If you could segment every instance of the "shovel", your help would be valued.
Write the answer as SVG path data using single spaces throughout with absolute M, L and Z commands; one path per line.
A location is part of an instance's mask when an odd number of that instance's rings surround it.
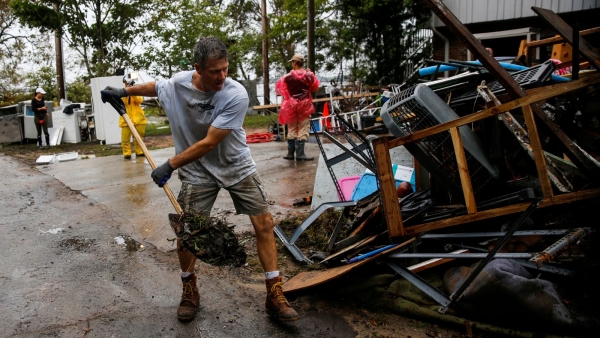
M 184 212 L 167 183 L 164 183 L 163 188 L 175 210 L 178 214 L 169 214 L 168 216 L 170 225 L 176 236 L 184 246 L 198 258 L 210 264 L 219 265 L 229 265 L 240 266 L 244 264 L 246 260 L 246 255 L 235 234 L 232 227 L 217 219 L 195 214 L 191 212 Z M 131 120 L 127 114 L 123 101 L 110 96 L 106 99 L 117 112 L 124 120 L 131 131 L 133 136 L 142 150 L 148 162 L 153 170 L 157 167 L 142 139 L 136 129 Z

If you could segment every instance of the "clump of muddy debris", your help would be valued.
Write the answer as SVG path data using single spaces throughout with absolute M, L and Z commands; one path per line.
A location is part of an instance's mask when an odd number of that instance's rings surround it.
M 245 264 L 247 256 L 234 231 L 234 225 L 228 224 L 225 219 L 186 212 L 182 215 L 174 214 L 169 215 L 170 223 L 177 237 L 185 247 L 198 258 L 206 263 L 217 266 L 226 266 L 230 265 L 239 267 Z

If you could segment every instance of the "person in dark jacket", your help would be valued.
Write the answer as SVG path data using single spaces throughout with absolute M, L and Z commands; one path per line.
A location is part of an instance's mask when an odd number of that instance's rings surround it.
M 45 137 L 46 144 L 46 148 L 49 148 L 50 145 L 48 128 L 49 116 L 47 108 L 45 104 L 44 97 L 46 93 L 41 87 L 37 87 L 35 96 L 32 100 L 31 104 L 34 115 L 34 120 L 37 132 L 37 144 L 40 149 L 44 148 L 43 147 L 41 134 L 43 129 Z

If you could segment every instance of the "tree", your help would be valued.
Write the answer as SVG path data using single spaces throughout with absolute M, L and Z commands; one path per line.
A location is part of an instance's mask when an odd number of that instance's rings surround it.
M 8 5 L 8 0 L 0 0 L 0 106 L 14 104 L 15 97 L 18 93 L 17 92 L 21 79 L 18 69 L 19 60 L 22 59 L 25 53 L 25 41 L 28 37 L 21 34 L 15 33 L 18 19 L 13 13 L 11 9 Z
M 168 78 L 178 71 L 193 69 L 193 49 L 200 36 L 216 36 L 227 46 L 229 54 L 230 75 L 235 78 L 247 78 L 247 65 L 252 63 L 252 58 L 256 51 L 256 46 L 260 44 L 259 35 L 252 23 L 244 14 L 252 11 L 253 3 L 244 1 L 225 3 L 220 1 L 198 0 L 179 0 L 169 4 L 169 9 L 165 11 L 166 21 L 170 24 L 154 29 L 153 44 L 157 48 L 150 48 L 142 55 L 137 58 L 137 64 L 146 69 L 154 76 Z
M 427 24 L 430 12 L 422 1 L 408 0 L 338 0 L 336 18 L 332 23 L 332 33 L 335 37 L 331 39 L 329 46 L 332 57 L 328 64 L 328 69 L 333 69 L 347 60 L 351 62 L 350 70 L 354 79 L 365 79 L 367 83 L 376 84 L 386 75 L 392 82 L 402 83 L 405 76 L 401 64 L 414 50 L 415 40 L 415 32 L 423 28 Z M 411 57 L 417 59 L 429 53 L 426 49 L 416 54 Z
M 47 92 L 44 97 L 46 101 L 56 100 L 57 96 L 56 76 L 56 72 L 54 68 L 50 66 L 40 66 L 34 71 L 25 74 L 24 79 L 24 83 L 26 91 L 31 97 L 34 96 L 35 90 L 36 88 L 41 87 Z
M 91 96 L 92 98 L 91 88 L 88 82 L 85 77 L 79 77 L 74 81 L 67 84 L 67 89 L 68 95 L 67 99 L 72 102 L 82 103 L 91 103 Z
M 135 48 L 141 46 L 146 40 L 148 31 L 162 20 L 163 1 L 132 0 L 12 0 L 10 4 L 22 24 L 45 31 L 60 31 L 71 49 L 75 50 L 81 58 L 81 63 L 86 69 L 88 78 L 102 76 L 113 75 L 115 68 L 125 65 L 133 65 L 134 61 L 133 52 Z
M 295 53 L 306 54 L 307 24 L 307 6 L 305 0 L 271 0 L 270 4 L 273 10 L 272 14 L 269 15 L 270 25 L 269 39 L 271 42 L 269 61 L 280 72 L 287 72 L 292 69 L 289 61 Z M 325 60 L 324 48 L 331 37 L 329 30 L 329 18 L 334 7 L 332 2 L 325 0 L 315 0 L 315 61 L 316 69 L 312 71 L 318 71 Z

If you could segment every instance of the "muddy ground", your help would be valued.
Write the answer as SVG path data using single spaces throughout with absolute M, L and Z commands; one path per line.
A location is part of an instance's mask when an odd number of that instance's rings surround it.
M 36 169 L 34 161 L 48 150 L 39 151 L 31 144 L 16 149 L 0 148 L 0 241 L 4 256 L 0 263 L 0 287 L 3 291 L 0 297 L 0 336 L 7 337 L 310 337 L 462 337 L 466 330 L 400 316 L 369 306 L 351 297 L 330 296 L 326 291 L 316 294 L 306 293 L 293 299 L 293 305 L 301 315 L 301 321 L 284 325 L 271 321 L 264 312 L 264 292 L 263 275 L 259 268 L 252 233 L 240 235 L 249 256 L 248 265 L 240 268 L 218 268 L 199 262 L 196 267 L 201 287 L 201 308 L 196 319 L 187 325 L 177 322 L 175 311 L 181 292 L 178 263 L 174 252 L 163 253 L 122 227 L 122 217 Z M 278 243 L 280 268 L 286 280 L 307 268 L 289 258 L 289 253 Z M 145 138 L 150 149 L 173 145 L 169 136 Z M 288 212 L 274 215 L 277 220 L 300 213 L 291 206 Z M 88 154 L 85 144 L 72 145 L 82 155 Z

